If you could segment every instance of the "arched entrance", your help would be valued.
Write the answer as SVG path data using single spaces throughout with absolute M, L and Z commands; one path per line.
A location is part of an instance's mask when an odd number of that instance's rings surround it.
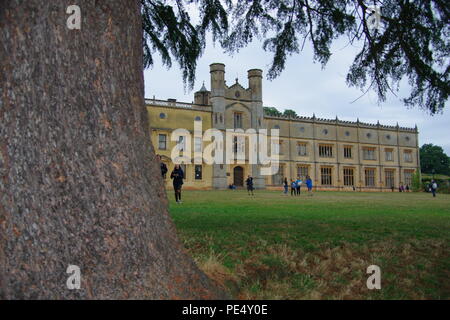
M 244 169 L 240 166 L 235 166 L 233 170 L 233 182 L 235 186 L 239 187 L 244 185 Z

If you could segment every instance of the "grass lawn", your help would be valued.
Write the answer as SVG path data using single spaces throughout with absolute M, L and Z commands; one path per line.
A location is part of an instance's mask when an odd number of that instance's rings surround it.
M 450 195 L 439 194 L 434 198 L 425 193 L 386 193 L 316 192 L 312 198 L 303 193 L 300 197 L 285 196 L 275 191 L 257 191 L 253 198 L 242 190 L 228 191 L 183 191 L 183 204 L 175 204 L 172 191 L 168 191 L 170 202 L 170 211 L 184 245 L 204 271 L 237 299 L 450 299 Z M 368 290 L 366 268 L 373 263 L 381 268 L 381 290 Z

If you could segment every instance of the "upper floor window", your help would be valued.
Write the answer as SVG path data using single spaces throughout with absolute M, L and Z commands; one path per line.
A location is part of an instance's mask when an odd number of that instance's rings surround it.
M 234 127 L 235 129 L 239 128 L 243 128 L 242 123 L 242 113 L 236 112 L 234 114 Z
M 322 157 L 326 157 L 330 158 L 333 157 L 333 146 L 329 145 L 319 145 L 319 156 Z
M 393 156 L 393 149 L 385 149 L 385 161 L 394 161 Z
M 376 148 L 372 147 L 364 147 L 363 150 L 363 159 L 366 160 L 376 160 Z
M 158 137 L 158 149 L 161 150 L 166 150 L 167 148 L 167 135 L 165 134 L 159 134 Z
M 279 140 L 278 145 L 278 154 L 281 155 L 283 154 L 283 140 Z
M 180 151 L 184 151 L 186 147 L 185 144 L 186 140 L 185 142 L 185 137 L 183 136 L 179 136 L 178 143 L 179 152 Z
M 404 153 L 404 161 L 407 162 L 412 162 L 413 160 L 412 155 L 412 151 L 410 150 L 405 150 Z
M 298 143 L 297 146 L 298 156 L 307 156 L 307 144 L 305 143 Z
M 195 137 L 194 140 L 194 152 L 202 152 L 202 138 L 198 137 Z
M 352 146 L 344 146 L 344 158 L 349 159 L 353 158 L 352 157 Z
M 283 141 L 279 140 L 280 141 L 272 141 L 271 146 L 271 151 L 272 155 L 281 155 L 282 153 L 282 145 Z
M 233 150 L 236 155 L 238 154 L 242 156 L 244 154 L 245 150 L 245 137 L 243 136 L 236 136 L 236 134 L 233 138 Z

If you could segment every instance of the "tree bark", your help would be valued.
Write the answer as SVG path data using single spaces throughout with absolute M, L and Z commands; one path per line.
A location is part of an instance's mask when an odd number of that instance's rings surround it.
M 80 1 L 2 0 L 0 4 L 0 299 L 188 299 L 225 298 L 224 294 L 199 270 L 185 252 L 177 237 L 175 228 L 168 213 L 168 203 L 159 169 L 150 139 L 150 128 L 144 101 L 142 54 L 142 32 L 139 0 Z M 81 271 L 81 289 L 69 290 L 65 283 L 69 276 L 66 272 L 68 265 L 78 265 Z M 67 7 L 73 3 L 81 8 L 81 30 L 67 28 Z

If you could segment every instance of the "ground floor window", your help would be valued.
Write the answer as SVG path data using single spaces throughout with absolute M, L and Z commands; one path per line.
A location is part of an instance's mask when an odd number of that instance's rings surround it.
M 332 168 L 328 167 L 322 167 L 321 170 L 321 184 L 323 185 L 327 185 L 331 186 L 332 184 Z
M 309 175 L 308 170 L 309 172 L 308 168 L 309 170 L 308 166 L 298 166 L 297 169 L 297 176 L 304 180 Z
M 405 170 L 404 172 L 405 184 L 407 186 L 411 186 L 412 184 L 412 178 L 414 171 L 409 170 Z
M 284 165 L 282 164 L 280 164 L 277 174 L 276 172 L 272 177 L 272 181 L 273 185 L 281 185 L 283 184 L 284 176 Z
M 368 187 L 375 187 L 375 169 L 373 168 L 366 168 L 365 171 L 365 185 Z
M 202 180 L 202 165 L 195 165 L 195 180 Z
M 395 174 L 394 170 L 385 170 L 385 185 L 386 187 L 391 188 L 395 186 Z
M 352 168 L 344 168 L 343 172 L 344 174 L 344 185 L 347 186 L 354 186 L 354 169 Z

